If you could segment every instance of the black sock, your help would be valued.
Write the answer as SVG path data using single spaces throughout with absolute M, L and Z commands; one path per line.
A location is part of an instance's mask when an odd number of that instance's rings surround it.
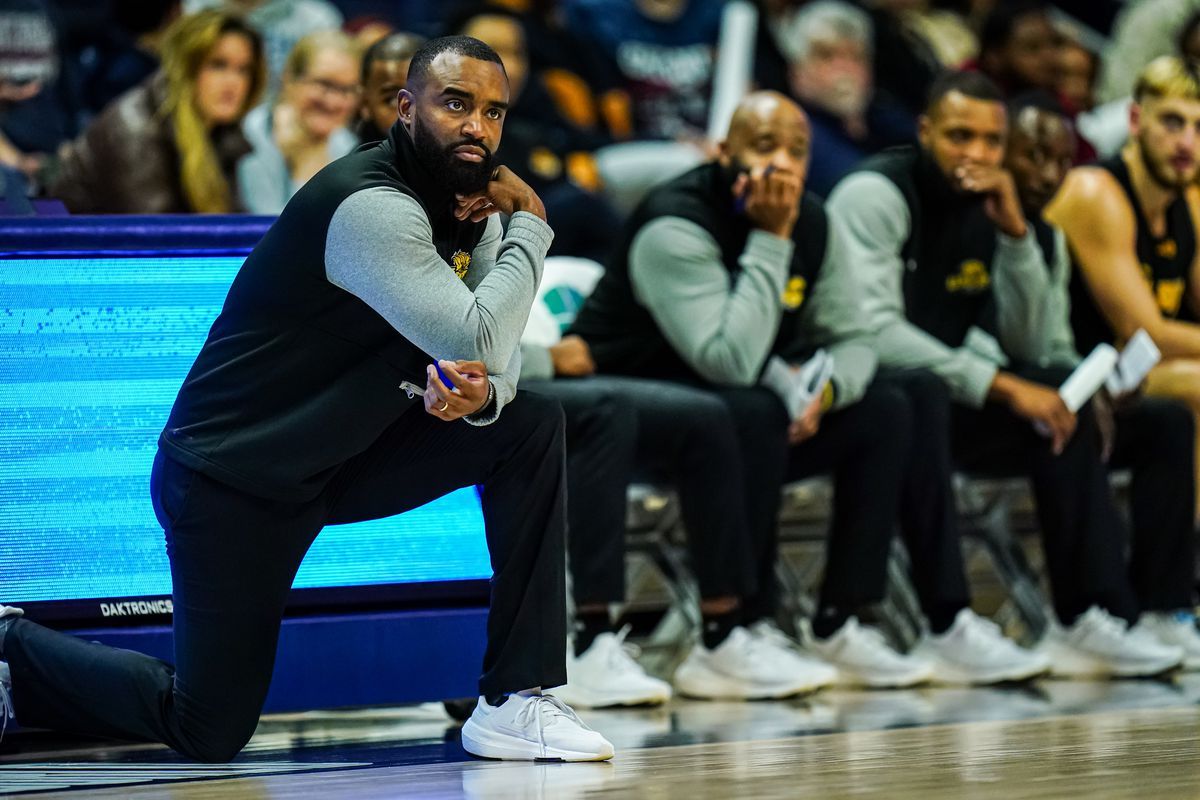
M 600 634 L 612 631 L 612 623 L 607 609 L 600 611 L 582 612 L 577 614 L 575 631 L 574 650 L 576 657 L 581 656 L 591 645 Z
M 958 614 L 962 607 L 955 605 L 950 606 L 942 606 L 932 610 L 927 613 L 928 621 L 931 633 L 935 635 L 941 635 L 951 628 Z
M 485 700 L 490 706 L 497 707 L 503 704 L 507 699 L 508 695 L 504 693 L 491 695 L 485 695 Z
M 714 649 L 722 643 L 733 629 L 742 623 L 741 608 L 735 608 L 730 611 L 719 614 L 704 614 L 703 621 L 702 641 L 705 647 L 710 650 Z
M 843 627 L 848 620 L 851 614 L 835 606 L 821 606 L 812 621 L 812 631 L 814 636 L 823 639 L 830 637 Z

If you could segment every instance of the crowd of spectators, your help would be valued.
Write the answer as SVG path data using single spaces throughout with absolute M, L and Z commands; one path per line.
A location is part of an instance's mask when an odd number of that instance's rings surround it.
M 556 234 L 552 253 L 597 261 L 578 295 L 592 294 L 567 336 L 524 348 L 523 387 L 554 394 L 566 410 L 578 633 L 571 662 L 573 702 L 590 706 L 639 686 L 644 703 L 664 700 L 670 687 L 638 671 L 609 622 L 608 606 L 624 599 L 621 554 L 625 490 L 637 465 L 673 473 L 699 574 L 703 636 L 675 683 L 694 696 L 767 696 L 825 686 L 838 673 L 878 686 L 912 685 L 934 677 L 971 682 L 1024 679 L 1052 669 L 1069 674 L 1152 674 L 1183 661 L 1200 667 L 1200 632 L 1169 627 L 1193 603 L 1194 417 L 1200 417 L 1200 379 L 1182 378 L 1123 409 L 1066 410 L 1055 388 L 1081 359 L 1069 330 L 1067 291 L 1119 318 L 1095 286 L 1071 277 L 1072 210 L 1054 227 L 1042 218 L 1072 167 L 1098 161 L 1125 184 L 1146 178 L 1113 157 L 1131 133 L 1130 107 L 1149 100 L 1199 100 L 1200 10 L 1184 0 L 1047 4 L 1036 0 L 757 0 L 755 33 L 742 51 L 728 34 L 731 3 L 714 0 L 500 0 L 438 5 L 282 0 L 109 3 L 103 23 L 84 33 L 70 4 L 40 0 L 0 0 L 0 170 L 28 195 L 60 199 L 72 213 L 276 213 L 324 166 L 392 130 L 412 54 L 429 36 L 467 35 L 489 44 L 503 60 L 511 90 L 498 157 L 538 192 Z M 955 467 L 1012 470 L 1015 463 L 1034 481 L 1057 621 L 1049 651 L 1029 653 L 970 611 L 950 480 Z M 830 473 L 837 488 L 826 571 L 813 625 L 818 660 L 800 656 L 774 624 L 777 502 L 784 480 Z M 856 608 L 881 597 L 891 534 L 898 530 L 908 548 L 928 632 L 923 653 L 899 653 L 859 625 Z M 1144 169 L 1195 171 L 1192 155 L 1160 156 L 1184 126 L 1133 114 Z M 713 124 L 714 90 L 729 59 L 745 58 L 753 86 L 726 130 Z M 1132 566 L 1126 575 L 1122 524 L 1107 493 L 1109 456 L 1135 472 Z M 799 409 L 787 408 L 797 370 L 820 346 L 833 352 L 830 382 Z M 1170 255 L 1160 248 L 1164 281 L 1195 237 L 1171 229 Z M 1159 615 L 1160 639 L 1136 628 L 1140 609 Z M 1155 172 L 1165 210 L 1183 191 Z M 1168 330 L 1151 305 L 1141 327 Z

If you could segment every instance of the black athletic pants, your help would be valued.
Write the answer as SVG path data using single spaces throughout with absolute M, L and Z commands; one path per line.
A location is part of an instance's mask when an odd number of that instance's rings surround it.
M 627 487 L 634 478 L 669 482 L 679 495 L 691 559 L 703 599 L 743 595 L 747 589 L 749 566 L 739 450 L 733 420 L 726 405 L 712 392 L 675 383 L 617 376 L 525 382 L 521 387 L 557 398 L 565 411 L 568 473 L 568 548 L 573 594 L 577 606 L 625 601 L 625 546 Z
M 956 462 L 971 474 L 1031 476 L 1056 614 L 1067 625 L 1094 604 L 1132 623 L 1142 608 L 1149 610 L 1187 607 L 1191 600 L 1193 479 L 1192 426 L 1186 409 L 1169 401 L 1143 399 L 1118 416 L 1117 437 L 1113 465 L 1134 468 L 1133 504 L 1134 538 L 1128 569 L 1125 552 L 1130 539 L 1112 498 L 1106 466 L 1102 463 L 1099 431 L 1090 404 L 1079 411 L 1077 431 L 1059 456 L 1052 454 L 1048 440 L 1004 406 L 989 403 L 980 410 L 954 405 L 951 415 L 953 446 Z M 1021 368 L 1016 374 L 1055 387 L 1070 373 L 1066 370 Z
M 819 609 L 839 609 L 843 614 L 883 598 L 889 546 L 896 522 L 899 497 L 912 434 L 912 420 L 903 391 L 889 382 L 876 380 L 858 403 L 823 416 L 817 435 L 793 447 L 787 443 L 788 415 L 775 393 L 760 387 L 715 390 L 733 413 L 741 452 L 757 589 L 745 602 L 746 622 L 773 617 L 779 600 L 775 569 L 778 556 L 778 520 L 784 482 L 829 473 L 834 481 L 834 508 L 827 548 L 826 570 L 819 597 Z
M 562 412 L 554 400 L 522 392 L 491 426 L 441 422 L 415 404 L 367 451 L 344 464 L 321 495 L 306 503 L 285 503 L 248 495 L 193 471 L 160 454 L 155 463 L 151 492 L 165 532 L 173 579 L 175 666 L 137 653 L 89 643 L 19 618 L 9 626 L 0 653 L 12 669 L 16 713 L 22 724 L 87 734 L 162 742 L 196 760 L 216 762 L 232 759 L 254 732 L 271 677 L 284 605 L 297 568 L 323 525 L 378 518 L 407 511 L 459 487 L 479 484 L 494 578 L 480 693 L 495 694 L 565 683 L 564 465 Z

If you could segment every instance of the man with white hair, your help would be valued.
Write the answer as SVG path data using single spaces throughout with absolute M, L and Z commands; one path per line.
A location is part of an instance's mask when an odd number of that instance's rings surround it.
M 813 150 L 821 155 L 811 163 L 808 181 L 811 191 L 823 196 L 865 156 L 889 146 L 912 142 L 915 134 L 914 120 L 900 105 L 875 89 L 872 71 L 872 24 L 869 16 L 859 8 L 839 0 L 818 0 L 804 6 L 776 26 L 774 32 L 781 51 L 789 61 L 789 82 L 791 92 L 808 113 L 812 131 Z

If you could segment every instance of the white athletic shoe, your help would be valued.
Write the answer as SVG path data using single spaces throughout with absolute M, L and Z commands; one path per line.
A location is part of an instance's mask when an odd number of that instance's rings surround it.
M 582 656 L 568 655 L 567 664 L 568 683 L 547 691 L 561 699 L 570 706 L 590 708 L 660 704 L 667 702 L 672 694 L 670 684 L 647 674 L 635 659 L 638 653 L 636 646 L 624 643 L 629 629 L 627 625 L 618 634 L 604 633 L 597 636 Z
M 1181 647 L 1163 644 L 1143 630 L 1130 629 L 1126 622 L 1097 607 L 1092 607 L 1068 628 L 1053 624 L 1038 648 L 1050 658 L 1052 675 L 1063 677 L 1151 677 L 1179 667 L 1185 655 Z
M 837 672 L 827 665 L 808 659 L 752 634 L 743 626 L 734 628 L 722 643 L 711 651 L 700 643 L 696 643 L 674 675 L 674 685 L 683 695 L 705 699 L 777 699 L 815 690 L 833 683 Z
M 464 748 L 468 753 L 482 758 L 518 760 L 601 761 L 611 759 L 614 754 L 613 745 L 602 736 L 585 725 L 575 712 L 558 698 L 549 694 L 512 694 L 500 706 L 492 707 L 482 696 L 478 700 L 475 710 L 462 728 L 461 739 Z
M 1182 611 L 1173 613 L 1163 612 L 1148 612 L 1143 614 L 1134 628 L 1135 632 L 1139 631 L 1152 636 L 1160 643 L 1180 647 L 1184 653 L 1183 669 L 1191 671 L 1200 669 L 1200 629 L 1198 629 L 1195 616 L 1191 612 Z
M 861 625 L 853 615 L 836 633 L 826 639 L 814 638 L 811 645 L 814 651 L 838 670 L 838 684 L 876 688 L 898 688 L 909 687 L 928 682 L 933 677 L 933 667 L 929 662 L 899 653 L 888 644 L 881 632 L 874 628 Z
M 783 669 L 797 670 L 810 676 L 812 687 L 809 691 L 815 691 L 835 684 L 839 676 L 835 667 L 803 648 L 795 639 L 783 632 L 773 620 L 762 619 L 748 627 L 749 633 L 767 647 L 767 652 L 779 661 Z
M 934 680 L 941 683 L 973 685 L 983 685 L 1027 680 L 1049 672 L 1050 664 L 1047 654 L 1023 648 L 1004 636 L 998 625 L 976 614 L 968 607 L 958 612 L 951 627 L 943 634 L 926 636 L 913 652 L 916 657 L 927 660 L 932 666 Z

